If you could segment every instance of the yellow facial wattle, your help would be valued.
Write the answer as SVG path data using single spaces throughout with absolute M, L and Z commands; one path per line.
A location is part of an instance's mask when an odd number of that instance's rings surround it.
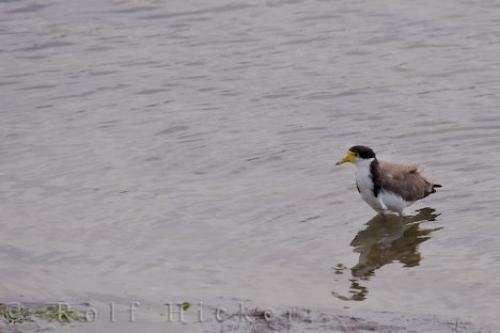
M 340 160 L 336 163 L 336 165 L 340 165 L 344 163 L 350 162 L 352 163 L 356 158 L 356 157 L 355 153 L 349 150 L 350 151 L 347 151 L 345 156 Z

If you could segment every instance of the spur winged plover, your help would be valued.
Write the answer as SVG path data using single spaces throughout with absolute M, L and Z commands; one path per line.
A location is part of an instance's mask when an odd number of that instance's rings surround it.
M 359 145 L 351 147 L 343 158 L 336 163 L 338 165 L 349 162 L 356 166 L 356 186 L 363 200 L 375 210 L 380 213 L 386 213 L 390 211 L 403 215 L 403 210 L 418 200 L 426 197 L 431 194 L 436 192 L 436 188 L 443 187 L 439 184 L 434 184 L 422 176 L 417 166 L 411 165 L 395 164 L 378 160 L 373 150 L 368 147 Z

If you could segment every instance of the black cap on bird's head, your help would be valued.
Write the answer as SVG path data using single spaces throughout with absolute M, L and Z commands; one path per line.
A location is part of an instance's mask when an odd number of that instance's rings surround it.
M 358 145 L 351 147 L 347 152 L 343 159 L 339 160 L 336 164 L 339 165 L 348 162 L 354 162 L 357 158 L 366 159 L 371 159 L 376 157 L 374 151 L 370 148 L 366 146 Z
M 373 150 L 366 146 L 358 145 L 350 148 L 349 151 L 351 151 L 361 158 L 366 159 L 370 159 L 375 157 L 376 156 Z

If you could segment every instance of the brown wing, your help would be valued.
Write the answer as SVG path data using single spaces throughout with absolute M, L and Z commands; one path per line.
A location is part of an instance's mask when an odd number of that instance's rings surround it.
M 379 161 L 378 170 L 379 168 L 378 176 L 381 188 L 395 193 L 401 195 L 402 198 L 407 201 L 415 201 L 423 198 L 434 192 L 434 185 L 421 175 L 416 165 L 402 165 Z

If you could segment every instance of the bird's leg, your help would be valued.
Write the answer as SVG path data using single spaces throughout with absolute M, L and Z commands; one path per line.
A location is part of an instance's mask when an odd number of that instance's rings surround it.
M 385 204 L 381 199 L 379 195 L 378 197 L 378 202 L 381 209 L 381 212 L 384 214 L 389 213 L 388 208 Z

